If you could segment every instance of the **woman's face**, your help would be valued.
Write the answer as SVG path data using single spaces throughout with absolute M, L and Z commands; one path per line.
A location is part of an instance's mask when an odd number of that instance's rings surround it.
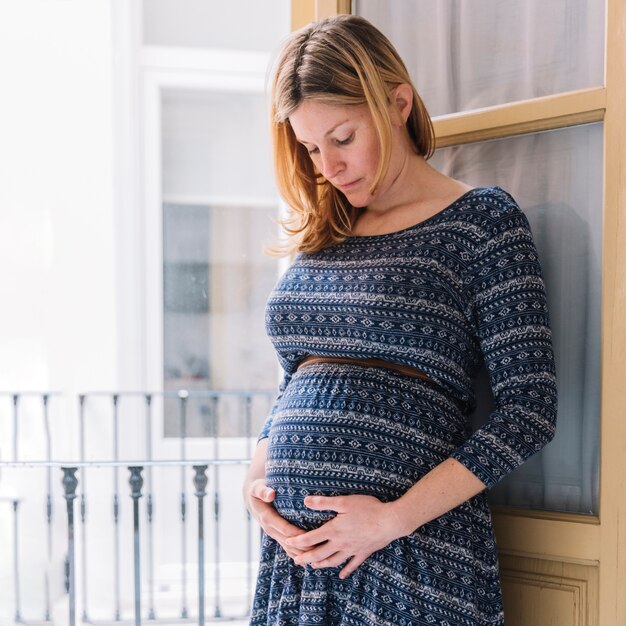
M 393 126 L 392 152 L 388 170 L 375 192 L 371 193 L 380 156 L 380 144 L 368 105 L 332 105 L 305 99 L 288 119 L 298 141 L 305 146 L 316 168 L 330 183 L 344 194 L 352 206 L 360 207 L 384 205 L 402 166 L 404 153 L 400 146 L 404 144 L 399 130 L 402 123 Z

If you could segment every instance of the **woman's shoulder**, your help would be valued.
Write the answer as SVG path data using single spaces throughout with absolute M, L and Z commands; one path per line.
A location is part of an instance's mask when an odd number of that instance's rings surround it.
M 466 209 L 474 211 L 481 214 L 486 218 L 495 219 L 499 219 L 508 215 L 518 214 L 522 212 L 518 204 L 511 194 L 499 186 L 490 186 L 486 187 L 475 187 L 468 196 L 467 200 Z
M 476 187 L 467 196 L 457 212 L 457 218 L 466 223 L 470 223 L 486 237 L 504 228 L 528 224 L 526 216 L 512 195 L 499 186 L 490 186 L 488 187 Z

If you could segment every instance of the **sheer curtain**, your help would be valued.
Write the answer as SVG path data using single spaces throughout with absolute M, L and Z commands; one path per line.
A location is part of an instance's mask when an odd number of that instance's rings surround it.
M 603 85 L 604 72 L 604 2 L 599 0 L 525 0 L 521 2 L 506 0 L 401 0 L 395 2 L 382 2 L 378 0 L 354 0 L 355 12 L 370 20 L 390 38 L 403 58 L 431 115 L 435 116 L 590 87 Z
M 545 449 L 491 491 L 492 502 L 522 507 L 588 513 L 597 512 L 600 396 L 600 355 L 602 195 L 602 124 L 594 124 L 566 129 L 439 150 L 431 162 L 437 168 L 472 185 L 500 185 L 511 193 L 528 216 L 540 256 L 547 288 L 558 376 L 559 406 L 557 436 Z M 481 378 L 479 390 L 482 402 L 477 420 L 483 418 L 488 409 L 486 379 Z
M 540 254 L 547 286 L 559 380 L 559 423 L 554 441 L 490 492 L 492 501 L 519 507 L 593 514 L 598 511 L 600 395 L 601 265 L 603 129 L 600 123 L 437 150 L 431 164 L 448 174 L 476 186 L 498 184 L 512 194 L 528 216 Z M 432 115 L 440 115 L 603 84 L 603 37 L 604 3 L 581 0 L 557 0 L 548 4 L 530 0 L 521 4 L 488 0 L 459 1 L 426 0 L 383 3 L 372 0 L 357 0 L 355 10 L 381 28 L 399 49 Z M 478 381 L 479 406 L 475 421 L 483 419 L 489 408 L 489 392 L 484 375 Z

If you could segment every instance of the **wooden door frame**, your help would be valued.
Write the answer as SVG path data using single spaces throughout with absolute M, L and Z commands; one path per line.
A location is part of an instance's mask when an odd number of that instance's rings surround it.
M 601 529 L 600 556 L 600 625 L 623 625 L 626 612 L 626 594 L 620 592 L 626 585 L 626 475 L 620 468 L 626 456 L 626 421 L 624 417 L 624 382 L 626 378 L 626 99 L 626 4 L 621 0 L 607 0 L 606 61 L 606 106 L 604 120 L 604 203 L 602 313 L 602 352 L 600 525 Z
M 351 12 L 351 0 L 292 0 L 291 5 L 291 24 L 292 30 L 296 30 L 315 20 L 339 14 Z
M 626 614 L 626 594 L 620 593 L 626 582 L 626 472 L 620 470 L 626 455 L 626 427 L 624 393 L 626 377 L 626 113 L 626 4 L 621 0 L 606 0 L 605 82 L 603 86 L 433 118 L 437 148 L 601 121 L 604 125 L 604 157 L 603 214 L 597 218 L 603 220 L 602 271 L 602 316 L 600 494 L 600 512 L 598 516 L 588 516 L 498 508 L 494 514 L 500 550 L 507 554 L 530 555 L 542 560 L 585 565 L 599 574 L 599 596 L 586 613 L 587 622 L 604 626 L 620 626 Z M 315 19 L 351 11 L 351 0 L 292 0 L 292 28 L 296 29 Z M 560 539 L 565 523 L 570 540 L 569 554 Z

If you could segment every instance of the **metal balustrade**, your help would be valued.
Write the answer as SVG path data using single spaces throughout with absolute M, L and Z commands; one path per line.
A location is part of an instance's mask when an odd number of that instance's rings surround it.
M 0 461 L 0 488 L 17 472 L 35 471 L 38 467 L 46 473 L 44 519 L 47 564 L 44 573 L 43 623 L 52 623 L 51 574 L 53 563 L 53 541 L 62 520 L 67 526 L 65 582 L 69 624 L 112 620 L 90 612 L 89 571 L 93 571 L 88 538 L 94 530 L 89 521 L 89 508 L 104 497 L 101 472 L 110 472 L 111 522 L 109 529 L 113 536 L 110 562 L 98 563 L 99 568 L 113 568 L 113 585 L 111 603 L 113 622 L 128 621 L 128 611 L 123 607 L 122 587 L 127 571 L 123 569 L 122 558 L 132 553 L 134 624 L 180 621 L 204 625 L 207 620 L 241 619 L 245 617 L 251 597 L 254 578 L 256 540 L 252 520 L 241 504 L 238 510 L 245 530 L 236 537 L 226 535 L 226 541 L 245 546 L 245 599 L 239 613 L 225 611 L 222 603 L 224 530 L 234 526 L 223 504 L 225 494 L 221 488 L 221 477 L 229 466 L 241 469 L 240 478 L 248 463 L 254 442 L 253 405 L 261 399 L 265 407 L 259 413 L 265 413 L 274 394 L 270 392 L 203 392 L 182 390 L 177 392 L 96 393 L 82 394 L 77 398 L 78 420 L 77 455 L 73 458 L 54 459 L 52 443 L 54 428 L 49 415 L 51 399 L 62 394 L 30 394 L 40 398 L 45 447 L 45 459 L 23 459 L 19 433 L 21 400 L 28 394 L 3 394 L 11 403 L 13 430 L 12 461 Z M 180 471 L 179 511 L 180 609 L 177 615 L 159 613 L 155 599 L 155 540 L 163 541 L 155 536 L 156 502 L 154 471 Z M 178 458 L 155 458 L 153 446 L 155 401 L 175 397 L 179 408 L 181 438 L 167 438 L 169 450 L 178 439 Z M 13 537 L 14 621 L 35 621 L 37 616 L 25 615 L 22 576 L 24 556 L 20 550 L 21 505 L 24 498 L 33 498 L 32 492 L 0 497 L 0 502 L 10 503 L 13 519 Z M 211 407 L 212 431 L 205 458 L 189 458 L 186 419 L 189 402 L 199 398 L 207 400 Z M 110 458 L 90 459 L 87 442 L 90 426 L 90 403 L 97 401 L 108 404 L 111 438 L 108 444 L 112 451 Z M 220 403 L 229 397 L 239 403 L 242 428 L 240 449 L 244 452 L 237 457 L 223 458 L 221 448 L 227 440 L 220 437 Z M 135 422 L 140 422 L 144 448 L 142 456 L 127 458 L 122 452 L 120 423 L 123 405 L 130 398 L 138 399 L 143 408 L 142 415 L 133 410 Z M 189 559 L 187 542 L 191 523 L 194 527 L 197 568 L 197 606 L 189 604 Z M 126 541 L 122 521 L 123 497 L 132 501 L 132 545 Z M 65 521 L 56 513 L 55 488 L 61 485 L 65 502 Z M 129 471 L 128 488 L 121 487 L 120 472 Z M 206 561 L 207 538 L 212 539 L 212 561 Z M 206 518 L 204 509 L 207 497 L 212 505 L 211 514 Z M 161 492 L 163 515 L 170 512 Z M 195 505 L 186 498 L 190 489 L 194 495 Z M 169 528 L 167 541 L 172 541 L 175 528 Z M 106 420 L 100 411 L 97 418 L 100 425 Z M 54 480 L 55 470 L 60 472 L 58 481 Z M 76 518 L 74 500 L 79 500 Z M 212 592 L 210 603 L 207 592 L 209 586 Z M 210 571 L 205 570 L 207 562 L 213 566 Z M 88 479 L 95 485 L 87 490 Z M 82 611 L 77 618 L 77 603 Z M 103 527 L 101 516 L 96 520 Z M 238 488 L 235 497 L 240 501 Z

